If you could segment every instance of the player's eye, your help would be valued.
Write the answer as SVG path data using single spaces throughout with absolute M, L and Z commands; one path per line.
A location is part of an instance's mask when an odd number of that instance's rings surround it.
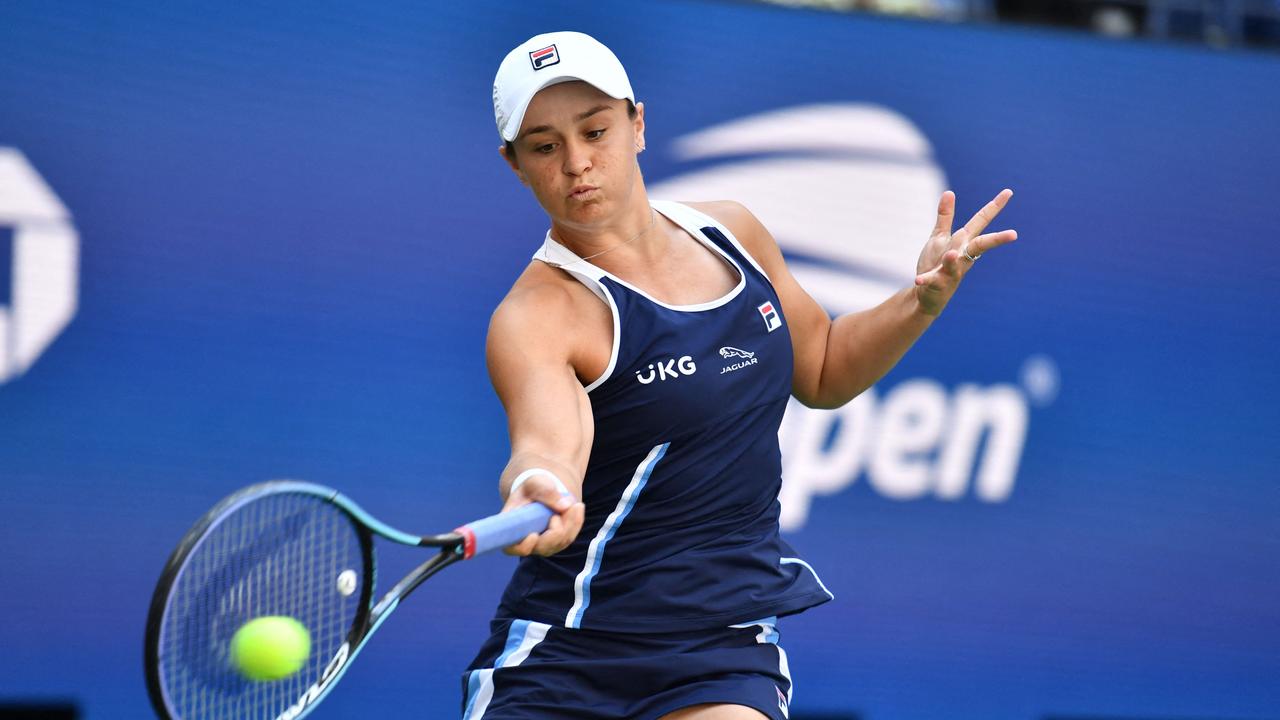
M 549 154 L 556 148 L 555 144 L 550 143 L 541 145 L 535 147 L 535 152 L 542 154 Z
M 603 129 L 592 130 L 586 132 L 586 137 L 590 140 L 596 140 L 601 138 L 606 132 L 607 128 L 601 128 Z

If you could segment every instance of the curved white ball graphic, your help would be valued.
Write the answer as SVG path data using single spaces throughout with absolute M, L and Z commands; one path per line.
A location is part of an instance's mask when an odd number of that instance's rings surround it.
M 906 117 L 880 106 L 860 104 L 823 104 L 784 109 L 729 122 L 685 136 L 674 142 L 675 154 L 684 161 L 721 157 L 743 159 L 684 174 L 653 185 L 650 190 L 655 197 L 687 201 L 732 199 L 743 203 L 768 227 L 788 256 L 788 265 L 802 286 L 832 314 L 870 308 L 913 281 L 917 257 L 932 228 L 938 200 L 947 183 L 927 140 Z

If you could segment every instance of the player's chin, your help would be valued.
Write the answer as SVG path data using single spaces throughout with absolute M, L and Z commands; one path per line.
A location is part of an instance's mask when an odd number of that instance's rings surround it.
M 588 223 L 594 220 L 605 218 L 609 215 L 609 203 L 600 191 L 597 191 L 589 197 L 581 200 L 575 199 L 571 196 L 565 199 L 563 210 L 564 214 L 571 220 L 578 223 Z

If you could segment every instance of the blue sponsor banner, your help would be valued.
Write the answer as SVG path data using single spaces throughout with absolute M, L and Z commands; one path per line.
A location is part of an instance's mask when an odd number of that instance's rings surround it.
M 866 718 L 1275 717 L 1280 714 L 1279 379 L 1280 332 L 1266 314 L 1278 299 L 1280 58 L 994 27 L 932 24 L 740 4 L 673 1 L 647 4 L 281 3 L 203 8 L 137 3 L 6 3 L 0 16 L 0 432 L 1 698 L 77 698 L 89 719 L 146 716 L 141 664 L 143 626 L 152 588 L 171 548 L 203 510 L 237 487 L 272 478 L 299 478 L 339 488 L 388 524 L 431 533 L 492 512 L 507 450 L 503 415 L 484 374 L 483 345 L 489 315 L 542 239 L 546 218 L 500 158 L 489 98 L 494 70 L 509 48 L 538 32 L 570 28 L 596 35 L 620 56 L 646 109 L 645 180 L 659 198 L 742 200 L 770 227 L 802 284 L 833 313 L 863 309 L 909 283 L 941 190 L 955 189 L 964 218 L 1006 185 L 1017 192 L 997 226 L 1018 228 L 1021 240 L 980 260 L 948 311 L 886 379 L 840 411 L 791 410 L 784 425 L 783 524 L 837 600 L 779 624 L 796 684 L 792 715 L 847 712 Z M 512 562 L 496 556 L 449 569 L 401 608 L 313 717 L 455 717 L 460 703 L 459 674 L 478 647 Z M 413 550 L 390 550 L 383 579 L 415 565 Z

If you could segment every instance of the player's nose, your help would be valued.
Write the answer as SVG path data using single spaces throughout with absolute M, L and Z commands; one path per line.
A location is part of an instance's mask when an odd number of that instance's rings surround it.
M 592 167 L 589 145 L 581 142 L 568 141 L 565 147 L 563 170 L 566 174 L 573 176 L 580 176 Z

